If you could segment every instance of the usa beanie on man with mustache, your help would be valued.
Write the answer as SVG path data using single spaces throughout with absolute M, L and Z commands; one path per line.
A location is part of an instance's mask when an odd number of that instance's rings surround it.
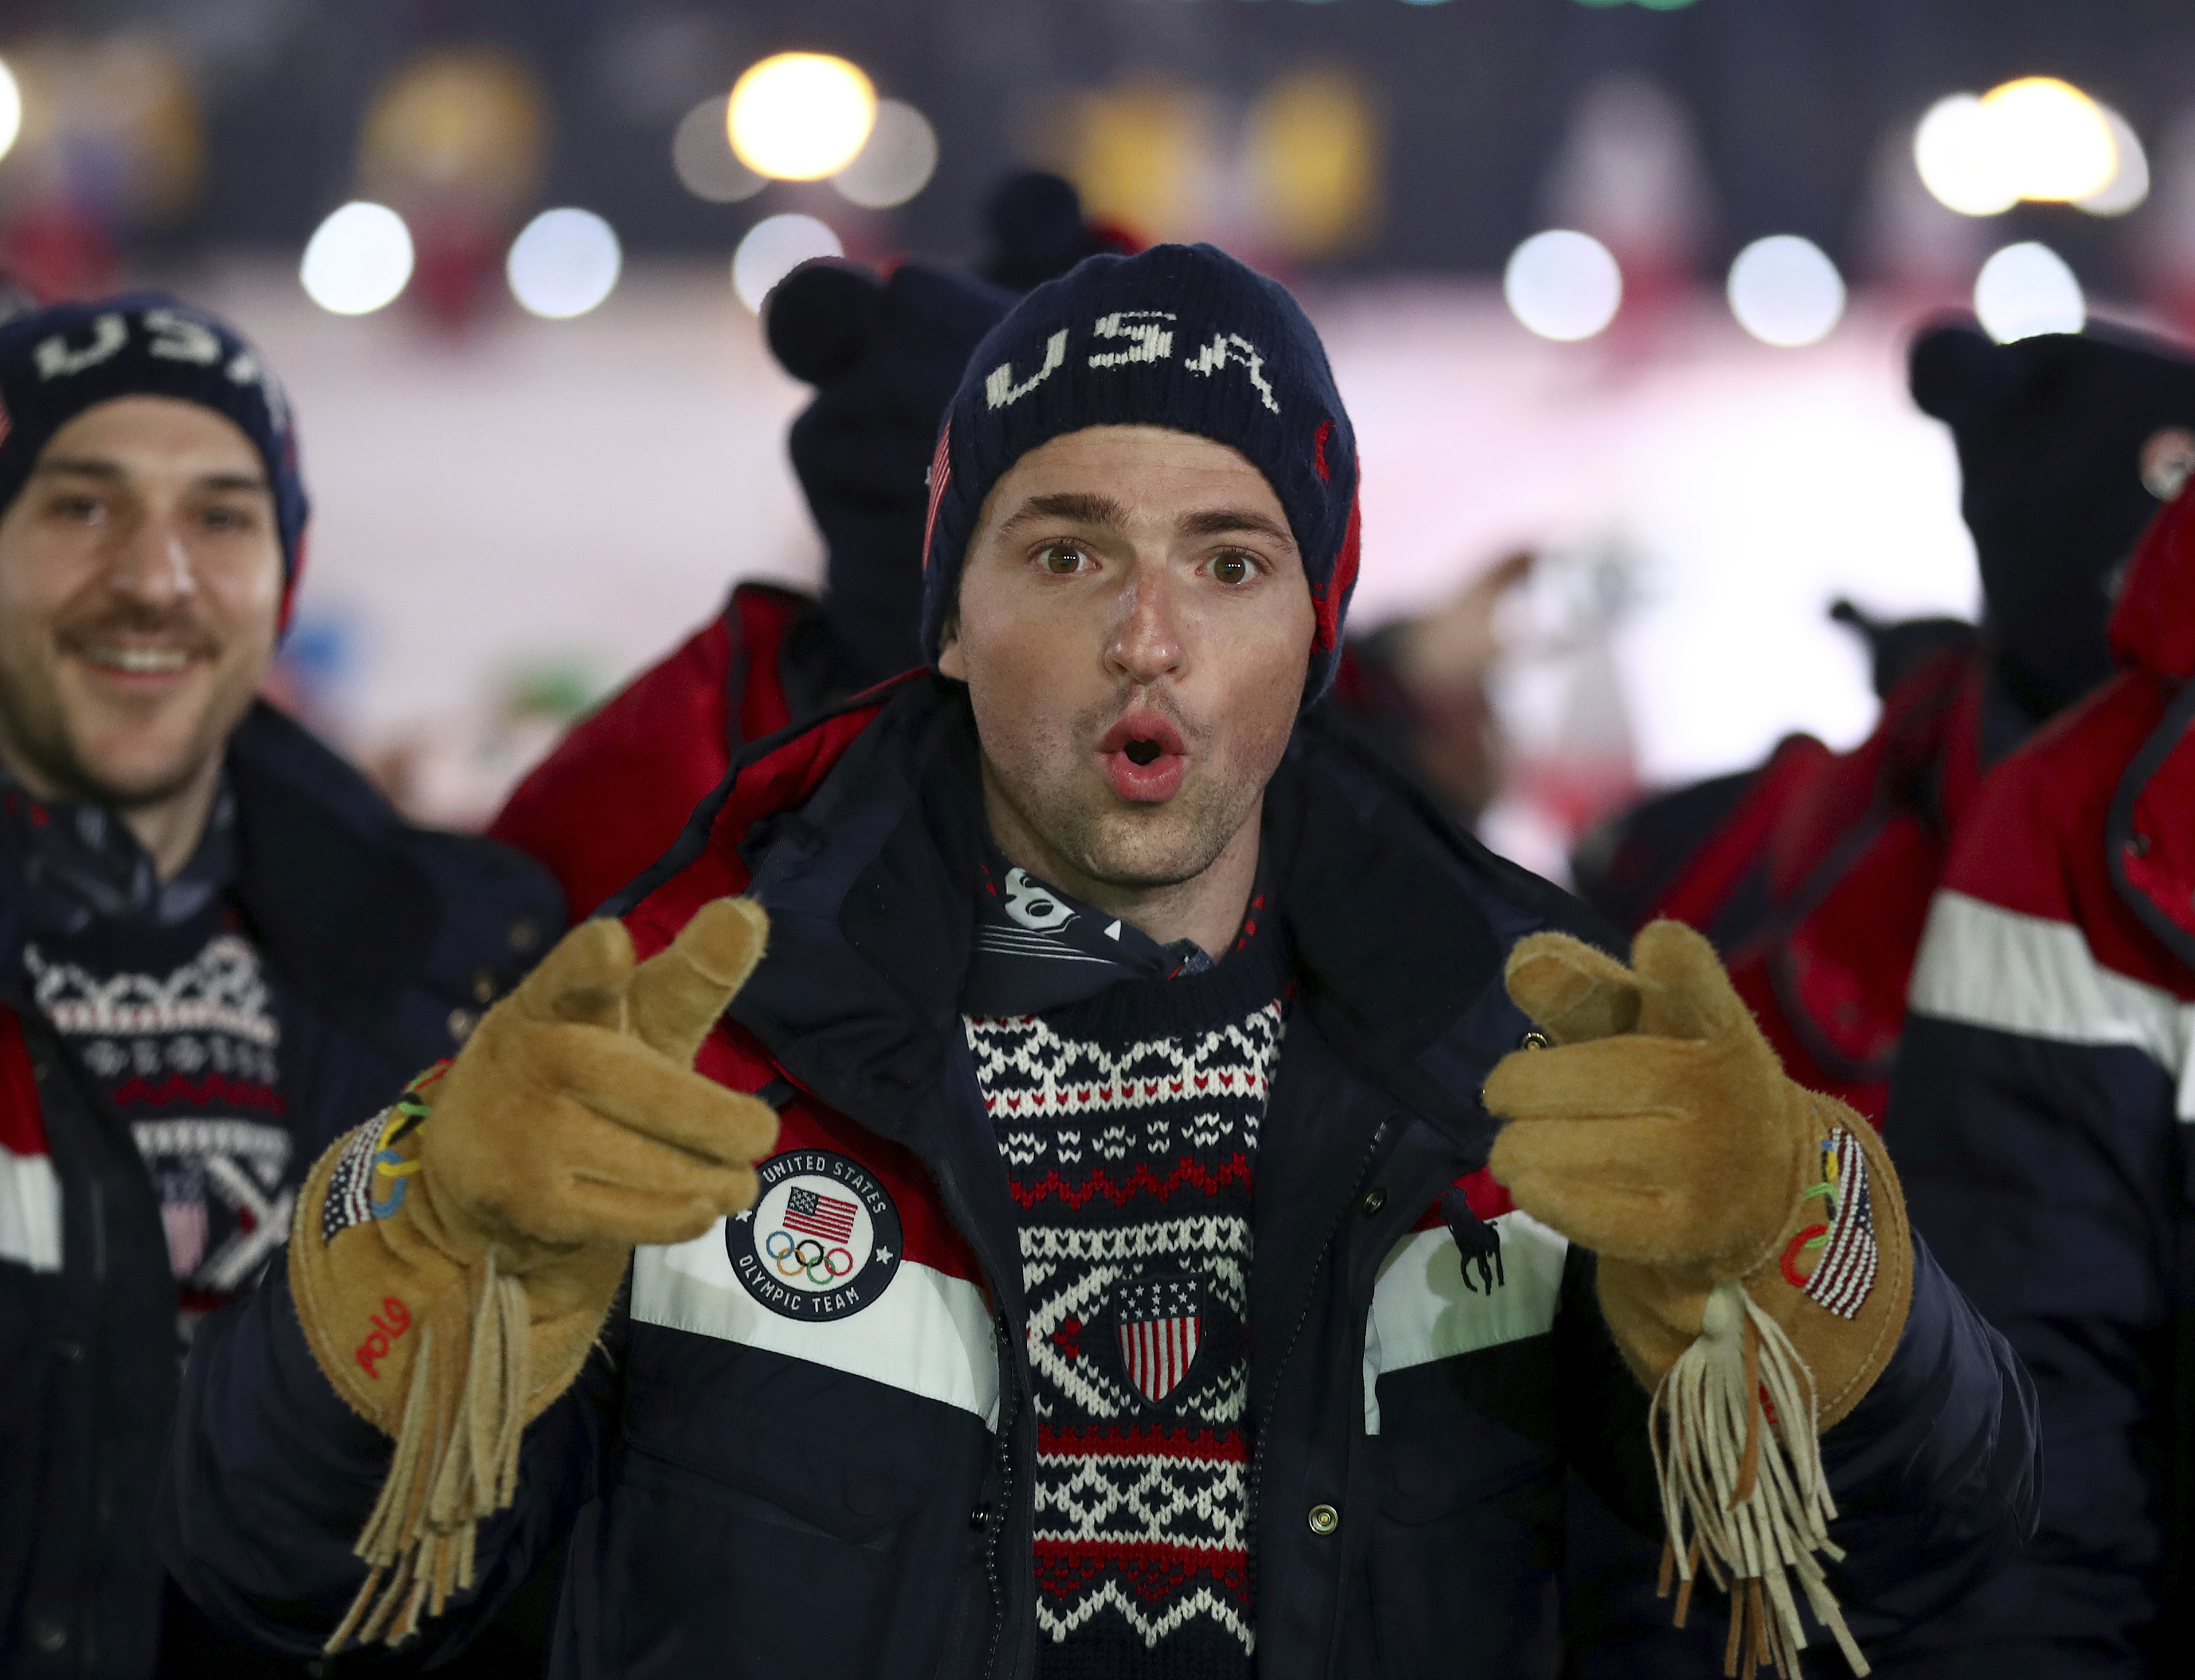
M 1287 290 L 1212 246 L 1168 245 L 1131 256 L 1098 255 L 1028 294 L 977 346 L 954 395 L 933 458 L 925 555 L 923 650 L 934 665 L 956 605 L 962 562 L 986 496 L 1020 457 L 1057 436 L 1098 425 L 1153 425 L 1205 437 L 1234 448 L 1265 475 L 1285 511 L 1309 580 L 1318 624 L 1305 697 L 1315 699 L 1330 684 L 1339 657 L 1342 626 L 1358 567 L 1357 461 L 1353 434 L 1316 331 Z
M 35 309 L 0 320 L 0 511 L 13 503 L 48 442 L 70 419 L 101 402 L 135 395 L 170 396 L 208 407 L 237 425 L 257 450 L 268 475 L 285 572 L 283 622 L 286 625 L 303 561 L 308 509 L 291 410 L 279 383 L 258 353 L 222 321 L 164 294 L 147 292 Z

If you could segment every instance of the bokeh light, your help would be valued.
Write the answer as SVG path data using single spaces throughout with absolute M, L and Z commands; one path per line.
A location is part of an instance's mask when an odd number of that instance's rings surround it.
M 2000 214 L 2023 198 L 2040 202 L 2077 202 L 2106 191 L 2121 175 L 2120 120 L 2072 85 L 2054 78 L 2034 77 L 2007 83 L 1980 96 L 1959 93 L 1939 101 L 1924 116 L 1915 132 L 1914 160 L 1923 183 L 1939 201 L 1961 214 L 1979 216 Z M 2139 164 L 2146 193 L 2146 164 Z
M 586 313 L 604 302 L 616 285 L 621 268 L 621 249 L 615 232 L 603 218 L 586 210 L 566 207 L 545 210 L 529 222 L 511 245 L 506 262 L 507 279 L 515 299 L 530 313 L 548 319 L 568 319 Z
M 2058 78 L 2032 76 L 2003 84 L 1985 95 L 1979 102 L 2023 198 L 2045 202 L 2071 202 L 2101 189 L 2115 173 L 2116 148 L 2110 124 L 2096 104 L 2077 89 Z
M 411 276 L 414 260 L 412 239 L 400 216 L 383 204 L 354 200 L 333 211 L 315 231 L 306 246 L 299 273 L 306 294 L 320 307 L 339 314 L 364 314 L 383 308 L 400 296 Z
M 1288 256 L 1306 260 L 1334 256 L 1360 242 L 1376 216 L 1386 148 L 1375 97 L 1361 76 L 1338 65 L 1317 62 L 1280 77 L 1259 95 L 1246 114 L 1242 141 L 1250 205 L 1259 232 Z
M 2079 332 L 2086 322 L 2084 300 L 2078 280 L 2065 261 L 2048 246 L 2038 242 L 2023 242 L 2002 248 L 1984 263 L 1976 282 L 1973 300 L 1975 313 L 1985 330 L 1999 342 L 2008 342 L 2040 334 Z
M 0 60 L 0 157 L 4 157 L 13 147 L 20 133 L 23 112 L 20 88 L 11 67 Z
M 733 285 L 741 302 L 758 314 L 770 290 L 798 265 L 812 259 L 843 256 L 843 246 L 837 234 L 824 222 L 804 214 L 782 214 L 769 217 L 756 224 L 740 241 L 732 262 Z
M 1760 239 L 1745 247 L 1733 262 L 1726 283 L 1731 309 L 1742 327 L 1754 338 L 1771 345 L 1790 348 L 1816 343 L 1828 336 L 1841 318 L 1846 302 L 1846 287 L 1834 262 L 1819 247 L 1803 237 L 1784 234 Z
M 696 104 L 675 127 L 671 147 L 673 169 L 687 191 L 706 202 L 738 203 L 753 196 L 767 185 L 767 179 L 745 165 L 732 151 L 728 129 L 728 96 L 719 94 Z
M 1513 314 L 1527 329 L 1541 337 L 1565 342 L 1596 336 L 1611 322 L 1622 300 L 1621 268 L 1605 246 L 1586 233 L 1570 230 L 1551 230 L 1530 237 L 1512 254 L 1504 273 L 1504 296 Z
M 1965 216 L 1986 216 L 2008 211 L 2019 198 L 2019 183 L 2010 172 L 2007 158 L 1993 144 L 1990 121 L 1976 95 L 1958 93 L 1937 101 L 1922 118 L 1915 132 L 1914 160 L 1923 185 L 1939 203 Z
M 2077 208 L 2100 217 L 2123 215 L 2140 206 L 2148 198 L 2151 179 L 2146 152 L 2137 135 L 2122 114 L 2109 106 L 2098 106 L 2110 129 L 2116 150 L 2112 175 L 2098 190 L 2074 200 Z
M 788 52 L 763 60 L 743 72 L 732 90 L 726 116 L 731 147 L 741 162 L 762 175 L 785 180 L 815 180 L 836 173 L 855 158 L 867 141 L 877 116 L 877 97 L 868 77 L 849 61 L 827 55 Z
M 939 149 L 934 128 L 918 109 L 902 101 L 888 99 L 879 101 L 868 139 L 855 158 L 831 177 L 832 186 L 851 203 L 867 209 L 889 209 L 910 200 L 926 186 L 936 168 Z

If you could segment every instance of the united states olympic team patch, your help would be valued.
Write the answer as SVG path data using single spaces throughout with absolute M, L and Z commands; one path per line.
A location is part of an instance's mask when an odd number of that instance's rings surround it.
M 740 1283 L 758 1303 L 782 1316 L 806 1321 L 828 1321 L 856 1313 L 883 1294 L 902 1259 L 902 1226 L 893 1200 L 875 1176 L 851 1158 L 830 1151 L 797 1148 L 770 1158 L 758 1168 L 760 1191 L 754 1207 L 726 1221 L 728 1257 Z

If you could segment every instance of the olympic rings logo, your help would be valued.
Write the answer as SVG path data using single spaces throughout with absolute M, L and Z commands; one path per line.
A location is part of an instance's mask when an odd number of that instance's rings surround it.
M 854 1270 L 854 1259 L 849 1250 L 842 1246 L 827 1247 L 813 1237 L 796 1240 L 789 1232 L 781 1229 L 770 1233 L 763 1246 L 780 1274 L 789 1279 L 804 1276 L 810 1285 L 827 1286 Z

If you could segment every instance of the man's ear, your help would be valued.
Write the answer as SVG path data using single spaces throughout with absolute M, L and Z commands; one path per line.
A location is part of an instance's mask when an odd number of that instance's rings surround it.
M 966 665 L 959 640 L 957 613 L 947 620 L 941 631 L 940 651 L 936 667 L 941 675 L 964 682 L 967 681 Z

